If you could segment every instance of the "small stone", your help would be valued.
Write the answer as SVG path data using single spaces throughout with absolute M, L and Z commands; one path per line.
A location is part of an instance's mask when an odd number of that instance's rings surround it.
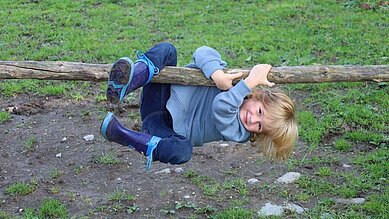
M 300 173 L 294 172 L 289 172 L 285 174 L 281 177 L 276 180 L 277 183 L 281 183 L 288 184 L 293 182 L 299 179 L 301 175 Z
M 334 200 L 338 203 L 345 204 L 363 204 L 365 202 L 365 198 L 356 198 L 346 199 L 338 198 L 340 199 L 336 199 Z
M 270 203 L 266 203 L 265 206 L 263 206 L 259 212 L 258 211 L 259 216 L 281 216 L 283 214 L 283 210 L 284 210 L 282 206 L 274 205 Z
M 67 141 L 67 137 L 64 137 L 61 141 L 61 143 L 63 143 Z
M 92 141 L 94 139 L 94 135 L 90 134 L 92 135 L 87 135 L 83 137 L 84 140 L 88 142 L 88 141 Z
M 254 178 L 252 178 L 248 180 L 248 183 L 251 184 L 255 184 L 259 182 L 259 180 Z
M 223 144 L 219 144 L 221 145 L 219 146 L 226 147 L 230 145 L 226 143 L 222 143 Z
M 23 207 L 22 209 L 21 207 L 18 211 L 20 212 L 18 213 L 23 213 L 24 211 Z
M 351 166 L 352 165 L 344 164 L 343 163 L 343 167 L 346 168 L 350 168 Z
M 58 158 L 61 158 L 62 157 L 62 153 L 60 153 L 56 154 L 57 159 Z
M 184 171 L 183 168 L 176 168 L 175 171 L 177 173 L 182 173 Z
M 286 203 L 288 204 L 285 204 L 284 208 L 289 210 L 293 212 L 296 212 L 298 214 L 302 214 L 305 210 L 304 208 L 296 204 L 290 203 Z
M 156 174 L 165 173 L 166 174 L 170 174 L 171 172 L 170 168 L 165 168 L 167 169 L 164 169 L 155 173 Z
M 191 198 L 190 197 L 190 195 L 186 195 L 182 198 L 187 199 Z
M 257 177 L 263 175 L 263 173 L 261 172 L 257 173 L 255 173 L 256 178 Z

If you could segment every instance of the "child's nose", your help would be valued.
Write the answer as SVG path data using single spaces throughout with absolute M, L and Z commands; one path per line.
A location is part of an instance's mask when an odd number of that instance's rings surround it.
M 252 121 L 253 123 L 257 123 L 261 121 L 261 119 L 258 115 L 254 115 L 256 116 L 253 116 L 253 120 Z

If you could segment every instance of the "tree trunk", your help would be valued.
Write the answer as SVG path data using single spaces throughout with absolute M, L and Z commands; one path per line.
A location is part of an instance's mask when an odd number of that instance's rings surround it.
M 273 67 L 268 76 L 268 80 L 279 84 L 284 83 L 310 83 L 333 82 L 350 82 L 373 81 L 378 82 L 385 81 L 389 81 L 389 65 L 377 65 L 355 66 L 348 65 L 340 66 L 325 66 L 316 65 L 310 66 Z M 53 80 L 74 80 L 93 81 L 98 82 L 107 80 L 111 64 L 94 64 L 67 62 L 58 61 L 54 62 L 45 61 L 41 62 L 33 61 L 0 61 L 0 79 L 30 79 Z M 213 81 L 206 79 L 201 71 L 194 69 L 182 67 L 166 67 L 156 76 L 152 80 L 153 83 L 161 83 L 208 86 L 214 86 Z M 242 78 L 248 77 L 249 69 L 225 69 L 225 73 L 232 73 L 243 72 Z M 239 79 L 234 81 L 235 84 Z

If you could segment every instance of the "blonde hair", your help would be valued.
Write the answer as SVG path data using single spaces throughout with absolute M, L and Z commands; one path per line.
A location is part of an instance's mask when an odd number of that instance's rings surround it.
M 266 124 L 268 128 L 266 132 L 262 133 L 253 133 L 250 140 L 253 146 L 259 146 L 265 156 L 273 160 L 285 160 L 291 153 L 298 136 L 298 132 L 295 107 L 292 100 L 286 95 L 280 92 L 274 92 L 267 90 L 257 90 L 247 97 L 257 101 L 261 101 L 264 107 L 270 116 L 270 124 Z

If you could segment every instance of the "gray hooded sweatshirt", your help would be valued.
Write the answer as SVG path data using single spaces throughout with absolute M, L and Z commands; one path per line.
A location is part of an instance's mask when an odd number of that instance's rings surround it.
M 239 111 L 245 97 L 253 91 L 242 80 L 227 91 L 221 91 L 215 87 L 176 85 L 171 85 L 171 96 L 167 103 L 167 108 L 172 116 L 173 124 L 173 130 L 178 134 L 184 136 L 191 141 L 194 146 L 200 146 L 208 142 L 221 140 L 239 142 L 245 142 L 249 140 L 251 134 L 244 127 L 239 116 Z M 219 52 L 212 48 L 206 46 L 202 46 L 195 51 L 193 55 L 193 62 L 186 67 L 201 69 L 205 76 L 209 79 L 214 71 L 224 69 L 228 64 L 221 59 Z

